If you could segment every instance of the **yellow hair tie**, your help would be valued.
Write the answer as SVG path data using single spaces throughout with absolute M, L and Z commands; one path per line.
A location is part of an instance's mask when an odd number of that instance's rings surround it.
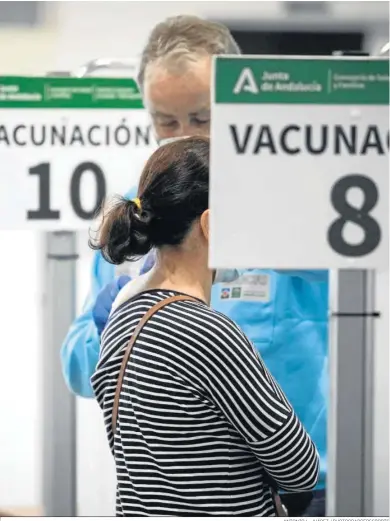
M 141 202 L 139 198 L 137 197 L 132 200 L 139 210 L 141 210 Z

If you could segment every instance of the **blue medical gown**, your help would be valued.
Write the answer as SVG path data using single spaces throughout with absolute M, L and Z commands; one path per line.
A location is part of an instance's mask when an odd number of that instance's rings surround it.
M 321 465 L 320 477 L 317 489 L 325 488 L 326 468 L 326 446 L 328 382 L 328 273 L 324 271 L 293 272 L 281 274 L 271 270 L 251 270 L 251 273 L 269 275 L 270 287 L 270 299 L 266 302 L 235 301 L 231 299 L 222 299 L 223 285 L 213 286 L 211 306 L 228 316 L 237 323 L 254 344 L 261 355 L 266 365 L 283 389 L 294 409 L 316 445 L 320 455 Z
M 269 270 L 251 270 L 251 273 L 269 275 L 269 300 L 262 302 L 237 300 L 223 298 L 224 284 L 213 285 L 211 305 L 215 309 L 225 314 L 237 323 L 255 345 L 269 369 L 281 386 L 311 436 L 319 451 L 321 460 L 321 473 L 318 488 L 324 488 L 326 471 L 326 431 L 328 380 L 327 364 L 328 356 L 328 274 L 324 271 L 303 271 L 279 273 Z M 105 262 L 99 251 L 94 257 L 92 272 L 92 284 L 91 293 L 84 306 L 83 312 L 73 323 L 61 349 L 62 370 L 68 387 L 79 396 L 92 397 L 93 393 L 90 383 L 90 378 L 95 369 L 99 354 L 99 338 L 92 316 L 92 307 L 100 290 L 115 278 L 115 266 Z

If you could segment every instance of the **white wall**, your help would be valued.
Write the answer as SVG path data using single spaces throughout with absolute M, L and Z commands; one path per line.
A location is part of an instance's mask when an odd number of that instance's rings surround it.
M 117 56 L 126 58 L 139 56 L 148 34 L 154 25 L 168 16 L 182 14 L 193 14 L 225 22 L 231 21 L 254 24 L 263 23 L 298 25 L 308 28 L 318 25 L 328 24 L 330 28 L 339 25 L 365 27 L 380 23 L 388 27 L 388 2 L 384 1 L 343 2 L 339 1 L 327 2 L 330 14 L 328 18 L 322 16 L 318 18 L 308 17 L 294 17 L 285 13 L 282 2 L 252 1 L 185 1 L 181 2 L 163 1 L 134 1 L 117 2 L 112 0 L 108 2 L 59 2 L 59 17 L 61 24 L 58 40 L 57 67 L 73 70 L 93 58 Z
M 41 334 L 42 287 L 41 278 L 41 238 L 39 234 L 25 231 L 15 232 L 0 231 L 1 254 L 0 285 L 2 292 L 0 303 L 1 336 L 0 359 L 0 509 L 14 509 L 34 513 L 41 505 L 41 426 L 42 411 L 40 406 L 41 398 Z M 36 28 L 0 28 L 0 74 L 43 74 L 55 65 L 56 17 L 50 5 L 46 8 L 43 26 Z
M 55 66 L 56 57 L 57 13 L 55 7 L 48 3 L 43 12 L 43 24 L 36 27 L 0 27 L 0 74 L 17 75 L 29 74 L 36 75 L 43 75 Z
M 0 302 L 1 332 L 0 371 L 0 413 L 1 417 L 0 440 L 0 507 L 34 507 L 40 505 L 40 427 L 41 411 L 39 405 L 39 385 L 41 368 L 39 347 L 41 343 L 40 318 L 40 304 L 42 300 L 40 276 L 39 235 L 28 232 L 0 232 L 1 254 L 0 284 L 2 295 Z

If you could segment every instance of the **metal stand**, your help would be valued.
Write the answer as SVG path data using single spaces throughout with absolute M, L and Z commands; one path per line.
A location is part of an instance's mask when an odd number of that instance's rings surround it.
M 374 272 L 363 270 L 342 270 L 331 276 L 331 285 L 332 291 L 330 304 L 332 311 L 330 326 L 330 400 L 328 418 L 328 465 L 327 516 L 363 517 L 372 516 L 374 508 L 373 502 L 374 444 L 373 428 L 374 394 L 373 386 L 374 364 L 374 322 L 379 316 L 374 307 Z
M 43 372 L 43 403 L 44 407 L 43 424 L 43 493 L 44 516 L 76 516 L 76 407 L 75 398 L 66 387 L 63 377 L 59 349 L 75 316 L 76 288 L 76 234 L 72 232 L 50 232 L 45 235 L 45 297 L 43 329 L 44 333 Z
M 375 359 L 375 322 L 381 317 L 376 308 L 375 280 L 376 275 L 374 270 L 342 270 L 331 274 L 329 354 L 330 365 L 329 370 L 330 394 L 328 417 L 328 431 L 327 516 L 360 517 L 371 517 L 377 515 L 377 507 L 381 508 L 383 498 L 374 496 L 374 485 L 379 475 L 378 460 L 375 456 L 375 421 L 375 414 L 378 397 L 375 393 L 374 377 L 376 372 Z M 369 53 L 339 52 L 334 55 L 367 55 Z M 379 54 L 387 54 L 390 44 L 386 44 Z M 388 423 L 388 409 L 384 415 L 383 421 Z

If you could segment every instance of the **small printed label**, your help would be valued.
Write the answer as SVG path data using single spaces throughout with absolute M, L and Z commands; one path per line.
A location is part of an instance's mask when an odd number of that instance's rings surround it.
M 233 287 L 232 290 L 232 298 L 241 298 L 242 291 L 241 287 Z
M 230 288 L 223 288 L 221 291 L 221 299 L 226 299 L 230 298 L 231 290 Z
M 220 298 L 224 300 L 229 299 L 231 300 L 269 302 L 270 298 L 270 276 L 266 274 L 255 274 L 247 273 L 243 275 L 236 281 L 230 285 L 225 285 L 221 290 Z

